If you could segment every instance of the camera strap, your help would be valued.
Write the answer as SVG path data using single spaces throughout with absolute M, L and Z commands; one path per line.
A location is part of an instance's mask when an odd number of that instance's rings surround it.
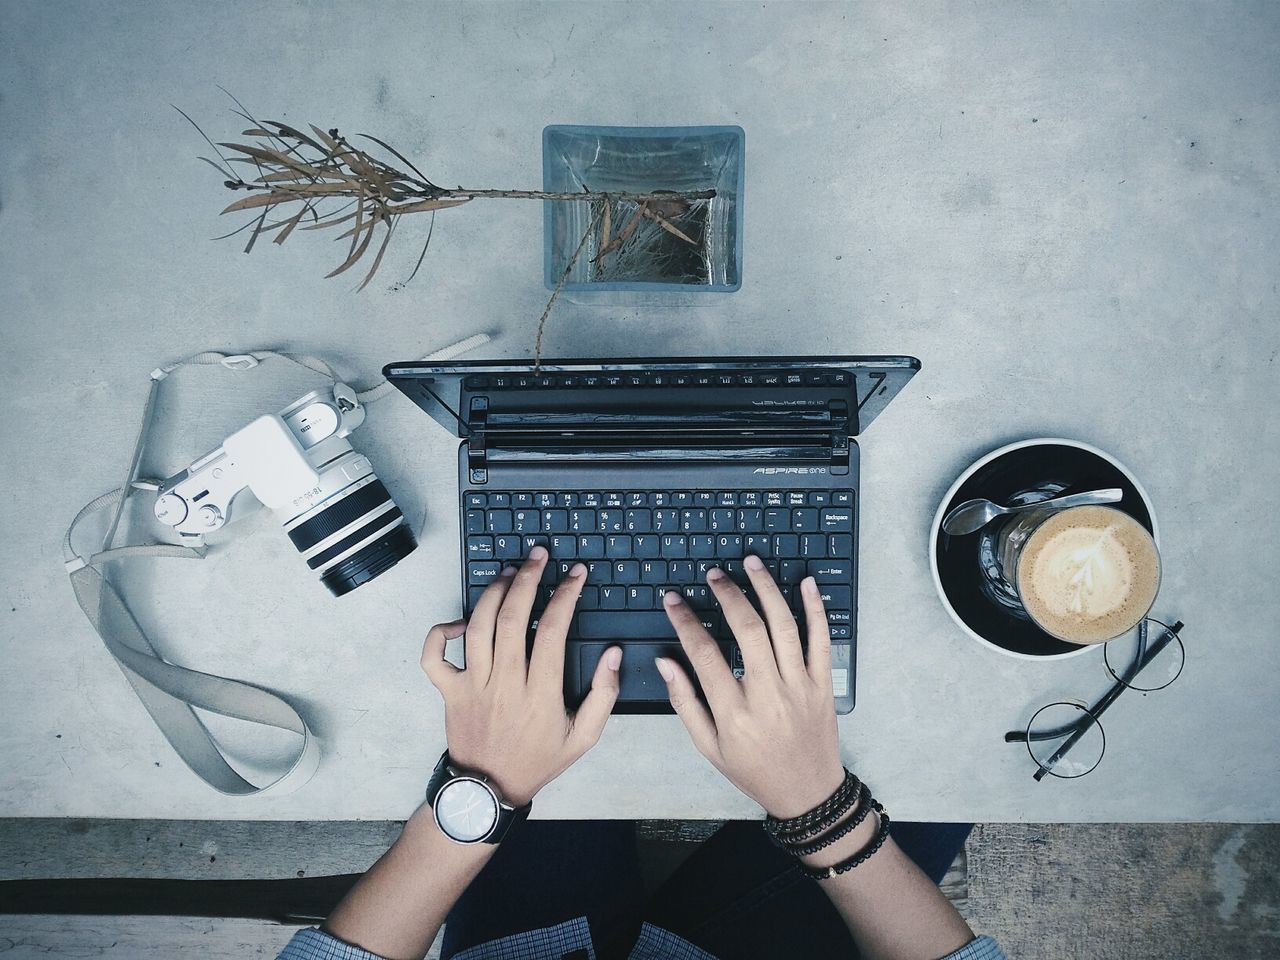
M 157 491 L 160 483 L 136 478 L 161 382 L 182 366 L 216 364 L 232 370 L 247 370 L 272 357 L 296 363 L 337 382 L 338 378 L 328 363 L 316 357 L 263 350 L 240 354 L 205 352 L 153 371 L 142 419 L 124 484 L 84 506 L 72 521 L 63 542 L 66 567 L 76 600 L 161 731 L 185 764 L 202 780 L 221 793 L 238 796 L 288 793 L 307 783 L 319 765 L 319 742 L 297 710 L 282 696 L 253 684 L 184 668 L 161 658 L 108 575 L 111 563 L 142 558 L 204 559 L 207 549 L 203 541 L 194 546 L 154 543 L 114 546 L 126 502 L 135 491 Z M 232 767 L 222 746 L 197 715 L 194 708 L 287 731 L 300 737 L 298 747 L 273 767 L 278 771 L 265 783 L 255 783 Z M 112 512 L 101 548 L 82 556 L 72 543 L 79 523 L 108 509 Z M 482 333 L 441 350 L 427 359 L 449 360 L 490 340 Z M 393 388 L 385 381 L 356 395 L 363 404 L 382 398 Z

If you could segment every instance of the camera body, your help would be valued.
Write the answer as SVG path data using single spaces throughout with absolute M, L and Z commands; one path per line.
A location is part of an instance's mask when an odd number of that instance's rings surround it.
M 156 519 L 184 536 L 196 537 L 216 531 L 233 520 L 248 493 L 274 512 L 295 546 L 335 596 L 345 594 L 390 568 L 416 547 L 415 537 L 367 458 L 355 451 L 346 437 L 363 423 L 366 414 L 352 387 L 337 382 L 332 389 L 311 391 L 277 414 L 259 417 L 160 486 L 154 508 Z

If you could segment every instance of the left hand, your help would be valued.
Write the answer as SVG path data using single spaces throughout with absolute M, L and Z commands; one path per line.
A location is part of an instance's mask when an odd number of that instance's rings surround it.
M 509 567 L 485 589 L 469 620 L 433 626 L 426 639 L 420 663 L 445 702 L 446 733 L 450 755 L 457 766 L 486 775 L 506 802 L 520 807 L 597 743 L 618 695 L 622 648 L 612 647 L 600 658 L 589 694 L 574 714 L 568 712 L 562 695 L 566 637 L 587 571 L 579 562 L 559 584 L 539 622 L 531 656 L 526 657 L 527 631 L 533 604 L 548 557 L 545 547 L 535 547 L 518 571 Z M 444 659 L 446 641 L 465 634 L 466 669 L 461 670 Z

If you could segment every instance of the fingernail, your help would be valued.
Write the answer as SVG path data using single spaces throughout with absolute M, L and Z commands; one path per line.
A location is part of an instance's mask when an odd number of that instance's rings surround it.
M 726 576 L 722 568 L 714 567 L 707 570 L 706 579 L 709 581 L 714 581 L 722 579 Z
M 762 560 L 757 556 L 753 554 L 744 558 L 744 566 L 750 569 L 759 571 L 765 569 L 765 566 Z
M 681 598 L 679 594 L 673 590 L 668 590 L 663 597 L 663 604 L 667 607 L 674 607 L 680 604 Z
M 534 560 L 540 560 L 548 556 L 548 552 L 546 548 L 541 545 L 536 545 L 529 551 L 529 559 Z
M 587 572 L 587 568 L 585 564 L 578 562 L 568 571 L 568 577 L 576 579 L 585 576 Z
M 518 568 L 513 565 L 505 565 L 501 571 L 501 576 L 511 576 L 518 572 Z
M 449 624 L 444 625 L 442 629 L 447 640 L 454 640 L 464 635 L 466 630 L 467 624 L 466 620 L 460 620 Z
M 670 682 L 675 678 L 670 663 L 666 660 L 662 658 L 655 658 L 655 665 L 661 675 L 665 681 Z
M 802 579 L 801 586 L 803 592 L 811 596 L 817 596 L 819 592 L 815 579 L 811 576 Z
M 619 647 L 614 647 L 607 651 L 605 655 L 607 668 L 615 672 L 619 669 L 622 659 L 622 649 Z

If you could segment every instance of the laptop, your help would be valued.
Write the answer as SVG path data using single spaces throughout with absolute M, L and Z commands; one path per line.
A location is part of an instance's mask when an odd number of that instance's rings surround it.
M 653 664 L 657 655 L 687 661 L 661 604 L 666 591 L 679 591 L 700 617 L 738 676 L 742 674 L 742 658 L 704 579 L 707 569 L 717 565 L 744 588 L 749 584 L 741 561 L 749 554 L 760 555 L 795 611 L 801 611 L 800 580 L 812 574 L 821 588 L 832 636 L 832 681 L 837 712 L 849 713 L 855 704 L 859 447 L 855 439 L 920 368 L 912 357 L 781 357 L 704 359 L 550 360 L 539 365 L 492 361 L 393 363 L 384 368 L 385 377 L 461 441 L 458 460 L 463 597 L 467 615 L 498 571 L 543 543 L 551 557 L 534 610 L 530 633 L 558 580 L 579 560 L 589 572 L 567 642 L 565 700 L 573 707 L 587 694 L 598 659 L 613 644 L 624 648 L 616 713 L 670 713 L 665 684 Z

